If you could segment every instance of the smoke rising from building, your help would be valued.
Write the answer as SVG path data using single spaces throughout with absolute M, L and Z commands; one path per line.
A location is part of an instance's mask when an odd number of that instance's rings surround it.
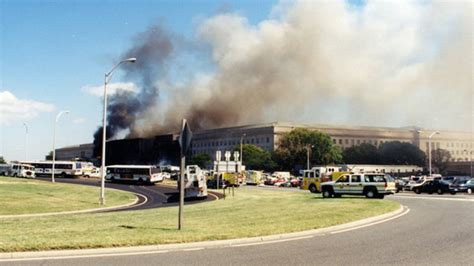
M 363 7 L 356 7 L 342 1 L 284 1 L 273 9 L 269 18 L 256 25 L 250 24 L 246 18 L 236 13 L 222 13 L 209 18 L 199 25 L 196 39 L 186 39 L 155 25 L 135 37 L 132 46 L 121 58 L 138 57 L 136 64 L 124 65 L 127 81 L 133 81 L 141 90 L 137 93 L 124 92 L 111 97 L 108 117 L 112 135 L 124 130 L 132 137 L 148 137 L 179 130 L 181 118 L 187 118 L 193 130 L 204 128 L 275 121 L 283 121 L 390 126 L 416 125 L 430 128 L 471 129 L 473 104 L 472 69 L 472 2 L 368 1 Z M 205 63 L 212 62 L 211 67 L 200 67 L 200 58 Z

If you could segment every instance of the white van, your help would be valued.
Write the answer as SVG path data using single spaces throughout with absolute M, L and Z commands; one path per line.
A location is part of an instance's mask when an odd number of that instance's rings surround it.
M 9 173 L 10 176 L 16 177 L 35 178 L 35 170 L 34 166 L 26 164 L 13 163 L 11 166 Z

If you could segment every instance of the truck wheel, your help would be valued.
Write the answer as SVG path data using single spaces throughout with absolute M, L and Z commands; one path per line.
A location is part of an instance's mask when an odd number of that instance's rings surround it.
M 331 198 L 332 196 L 332 194 L 330 190 L 326 189 L 325 188 L 322 192 L 323 199 L 324 198 Z
M 315 185 L 313 184 L 312 183 L 309 187 L 309 191 L 312 193 L 317 193 L 318 191 Z
M 444 193 L 442 189 L 440 188 L 438 188 L 437 191 L 438 194 L 441 195 Z
M 416 194 L 420 194 L 421 192 L 422 191 L 418 188 L 416 188 L 413 190 Z
M 366 190 L 365 194 L 366 198 L 374 198 L 376 195 L 376 191 L 374 189 L 370 188 Z

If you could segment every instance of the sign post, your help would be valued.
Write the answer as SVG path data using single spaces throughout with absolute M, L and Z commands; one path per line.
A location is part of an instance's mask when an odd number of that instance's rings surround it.
M 217 183 L 216 184 L 216 188 L 219 189 L 219 172 L 220 174 L 219 170 L 219 166 L 221 159 L 221 152 L 222 151 L 218 150 L 216 152 L 216 162 L 217 160 L 216 169 L 216 176 L 217 174 L 216 179 Z
M 180 173 L 179 186 L 178 184 L 179 190 L 179 214 L 178 229 L 181 230 L 183 226 L 183 219 L 184 197 L 184 188 L 185 184 L 184 180 L 185 174 L 184 175 L 185 167 L 185 156 L 190 146 L 192 138 L 192 133 L 187 123 L 186 119 L 183 119 L 182 122 L 181 132 L 178 141 L 181 148 L 180 151 L 181 156 Z

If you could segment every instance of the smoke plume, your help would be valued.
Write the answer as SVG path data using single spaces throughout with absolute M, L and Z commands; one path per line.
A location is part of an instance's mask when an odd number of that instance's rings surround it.
M 205 128 L 274 121 L 285 121 L 358 125 L 397 126 L 417 125 L 422 127 L 470 130 L 472 123 L 472 58 L 472 2 L 422 1 L 370 1 L 359 7 L 340 1 L 285 1 L 273 8 L 270 17 L 254 26 L 244 17 L 235 13 L 218 14 L 202 22 L 197 29 L 197 38 L 189 40 L 173 34 L 159 26 L 154 26 L 136 36 L 132 46 L 122 57 L 137 57 L 137 63 L 126 65 L 126 79 L 134 81 L 141 88 L 140 92 L 117 94 L 111 99 L 108 117 L 113 134 L 125 130 L 133 137 L 147 137 L 175 131 L 179 128 L 181 118 L 187 118 L 194 130 Z

